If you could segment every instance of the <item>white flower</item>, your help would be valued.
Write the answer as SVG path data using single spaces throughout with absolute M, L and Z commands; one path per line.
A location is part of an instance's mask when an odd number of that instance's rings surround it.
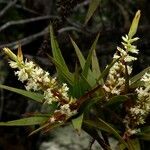
M 56 121 L 60 122 L 64 121 L 73 115 L 77 113 L 77 109 L 75 109 L 71 110 L 70 107 L 72 104 L 76 102 L 76 99 L 68 96 L 69 89 L 66 83 L 64 83 L 61 85 L 57 82 L 55 76 L 53 79 L 47 71 L 45 71 L 34 63 L 35 62 L 29 61 L 27 59 L 24 61 L 23 62 L 23 57 L 19 58 L 10 50 L 6 48 L 4 50 L 7 55 L 13 60 L 9 62 L 10 67 L 19 69 L 15 73 L 15 75 L 17 75 L 19 80 L 26 83 L 25 87 L 27 91 L 33 90 L 34 91 L 40 91 L 40 93 L 43 93 L 44 97 L 45 103 L 50 104 L 51 104 L 56 101 L 58 108 L 54 111 L 54 115 L 49 119 L 50 123 L 52 123 Z M 56 114 L 56 115 L 60 113 L 60 115 L 64 115 L 65 118 L 59 118 L 59 116 L 55 118 L 55 112 Z
M 110 88 L 108 87 L 104 84 L 103 87 L 105 90 L 105 91 L 110 92 Z
M 58 90 L 65 99 L 69 99 L 68 95 L 68 91 L 69 89 L 66 83 L 63 83 L 62 87 Z
M 146 73 L 142 76 L 141 81 L 145 83 L 144 84 L 142 87 L 136 88 L 135 92 L 137 93 L 137 99 L 136 104 L 132 107 L 130 108 L 129 113 L 126 117 L 126 118 L 130 118 L 129 117 L 130 115 L 132 119 L 133 118 L 135 126 L 136 125 L 140 125 L 145 123 L 145 120 L 148 115 L 150 112 L 150 83 L 149 85 L 150 81 L 150 74 L 148 73 Z M 130 120 L 128 119 L 126 122 L 126 124 L 130 125 Z
M 65 114 L 69 117 L 70 117 L 78 112 L 76 110 L 72 111 L 71 112 L 70 105 L 69 104 L 65 104 L 61 106 L 60 109 L 61 113 L 64 114 Z
M 129 55 L 127 55 L 124 60 L 126 61 L 124 62 L 131 62 L 137 60 L 137 58 Z
M 113 58 L 116 59 L 121 58 L 110 68 L 109 72 L 105 85 L 102 87 L 104 88 L 106 92 L 118 95 L 125 91 L 125 80 L 124 78 L 126 74 L 126 69 L 124 61 L 125 62 L 126 62 L 128 74 L 129 76 L 132 72 L 132 67 L 127 64 L 130 62 L 132 62 L 136 60 L 138 58 L 129 55 L 129 51 L 131 53 L 138 53 L 138 49 L 137 51 L 136 46 L 132 45 L 133 42 L 139 39 L 137 38 L 130 39 L 126 34 L 125 37 L 122 37 L 123 41 L 122 43 L 124 47 L 124 48 L 117 47 L 117 51 L 114 55 Z
M 26 69 L 27 70 L 32 70 L 35 66 L 35 65 L 32 61 L 28 61 L 26 58 L 24 65 L 24 66 Z
M 15 75 L 17 75 L 19 80 L 22 82 L 26 81 L 28 78 L 28 74 L 27 74 L 25 69 L 23 68 L 24 69 L 20 69 L 20 70 L 15 72 Z
M 56 96 L 54 96 L 53 92 L 52 94 L 52 90 L 53 89 L 49 88 L 48 89 L 44 91 L 44 98 L 48 104 L 52 104 L 52 102 L 58 102 L 58 97 Z
M 50 120 L 51 123 L 54 123 L 56 119 L 53 117 L 51 117 Z
M 25 87 L 27 91 L 33 90 L 34 91 L 38 91 L 42 88 L 41 87 L 36 81 L 32 79 L 28 79 L 28 82 L 27 82 Z
M 11 68 L 18 68 L 18 66 L 17 62 L 13 61 L 9 61 L 9 64 Z

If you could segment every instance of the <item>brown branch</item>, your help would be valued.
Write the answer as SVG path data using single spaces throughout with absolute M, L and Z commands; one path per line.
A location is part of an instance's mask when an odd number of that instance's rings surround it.
M 40 13 L 34 10 L 28 8 L 24 6 L 17 4 L 15 4 L 14 7 L 20 9 L 21 9 L 27 12 L 37 15 L 42 15 Z M 0 1 L 1 4 L 8 4 L 9 2 L 4 1 Z
M 28 44 L 32 42 L 38 38 L 48 33 L 49 32 L 48 27 L 49 29 L 48 25 L 45 29 L 40 32 L 34 34 L 19 40 L 13 42 L 0 45 L 0 49 L 6 47 L 12 48 L 13 49 L 17 49 L 18 47 L 18 43 L 19 43 L 23 46 Z M 65 27 L 67 28 L 63 28 L 59 30 L 58 31 L 59 35 L 60 34 L 64 32 L 74 30 L 79 32 L 83 32 L 79 30 L 72 27 L 71 29 L 71 27 L 69 28 Z
M 6 5 L 7 6 L 3 8 L 1 12 L 0 10 L 0 18 L 2 18 L 9 9 L 14 6 L 17 1 L 18 0 L 13 0 L 15 1 L 11 1 Z
M 74 30 L 73 31 L 81 32 L 82 33 L 86 33 L 84 31 L 75 27 L 69 26 L 67 27 L 65 27 L 58 30 L 59 35 L 60 34 L 64 32 L 70 31 Z
M 9 43 L 1 45 L 0 44 L 0 49 L 5 47 L 9 47 L 13 49 L 17 49 L 18 47 L 18 43 L 21 43 L 22 46 L 30 43 L 36 39 L 48 33 L 49 31 L 48 32 L 48 27 L 45 28 L 45 29 L 40 32 L 37 33 L 24 38 L 20 40 L 19 40 Z
M 50 19 L 57 19 L 55 18 L 59 19 L 59 17 L 57 16 L 38 16 L 40 17 L 28 18 L 30 19 L 25 19 L 14 21 L 10 21 L 6 23 L 0 27 L 0 32 L 1 32 L 7 28 L 14 25 L 19 25 L 33 22 L 38 21 Z

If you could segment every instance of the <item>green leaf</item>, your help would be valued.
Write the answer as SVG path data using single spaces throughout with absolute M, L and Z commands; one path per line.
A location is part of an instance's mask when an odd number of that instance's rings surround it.
M 81 108 L 83 111 L 84 113 L 85 111 L 85 115 L 87 111 L 87 113 L 90 112 L 91 108 L 102 100 L 104 98 L 101 96 L 97 96 L 96 98 L 96 96 L 93 98 L 88 100 L 87 103 L 84 104 L 82 109 L 82 105 Z
M 55 61 L 59 63 L 57 64 L 61 64 L 62 67 L 63 65 L 64 72 L 67 72 L 68 74 L 69 70 L 62 55 L 62 54 L 57 41 L 55 35 L 54 37 L 54 32 L 52 27 L 50 24 L 50 34 L 51 44 L 53 56 Z M 59 75 L 60 79 L 61 78 L 62 68 L 60 72 L 60 68 L 57 67 L 57 71 Z
M 139 81 L 145 73 L 150 71 L 150 67 L 148 67 L 142 71 L 130 79 L 131 85 L 130 84 L 131 87 L 135 85 L 136 84 L 138 84 L 137 80 L 138 81 Z
M 11 91 L 16 93 L 27 97 L 30 98 L 35 101 L 42 103 L 43 102 L 43 98 L 44 98 L 42 94 L 37 93 L 24 90 L 16 88 L 10 87 L 5 85 L 1 85 L 0 83 L 0 88 Z
M 59 72 L 61 75 L 61 77 L 62 75 L 66 82 L 68 82 L 72 87 L 73 85 L 73 74 L 66 70 L 65 70 L 64 66 L 52 57 L 49 55 L 48 54 L 49 59 L 56 65 L 56 68 L 58 68 Z
M 120 131 L 118 131 L 112 127 L 110 126 L 112 125 L 110 125 L 103 120 L 99 118 L 98 120 L 93 120 L 95 121 L 89 120 L 85 120 L 84 123 L 95 128 L 97 128 L 104 131 L 112 134 L 122 143 L 127 147 L 129 146 L 127 144 L 122 137 L 120 136 L 118 132 Z
M 150 141 L 150 126 L 146 126 L 142 128 L 141 127 L 141 132 L 140 132 L 135 135 L 139 136 L 137 137 L 141 139 Z
M 74 128 L 78 133 L 80 136 L 82 126 L 83 118 L 83 114 L 78 117 L 72 120 L 72 124 Z
M 114 106 L 114 105 L 118 106 L 118 104 L 120 104 L 127 100 L 128 100 L 128 96 L 122 95 L 118 95 L 120 96 L 113 96 L 110 100 L 109 98 L 108 103 L 107 101 L 105 105 L 104 103 L 104 107 L 110 106 Z
M 79 62 L 81 66 L 82 70 L 85 64 L 85 59 L 81 51 L 75 42 L 72 38 L 70 38 L 73 46 L 75 50 L 77 56 L 79 60 Z
M 95 40 L 90 49 L 90 51 L 87 59 L 86 61 L 82 53 L 77 45 L 73 40 L 71 37 L 71 41 L 73 45 L 78 58 L 82 69 L 83 69 L 82 75 L 85 77 L 89 85 L 91 86 L 95 85 L 97 77 L 95 74 L 95 72 L 92 72 L 90 68 L 91 62 L 93 56 L 94 50 L 95 52 L 97 41 L 98 43 L 99 34 L 98 34 Z
M 109 74 L 109 71 L 114 64 L 120 59 L 118 58 L 119 59 L 115 59 L 110 63 L 111 64 L 107 66 L 98 78 L 97 82 L 103 79 L 104 81 L 104 76 L 106 79 L 108 72 Z
M 139 137 L 138 138 L 143 140 L 150 141 L 150 133 L 140 133 L 136 135 Z
M 37 129 L 30 133 L 29 136 L 30 136 L 42 130 L 43 130 L 43 132 L 46 132 L 50 130 L 58 127 L 64 124 L 65 123 L 59 123 L 51 124 L 47 123 Z M 45 129 L 47 131 L 44 131 Z
M 96 48 L 96 44 L 97 44 L 99 38 L 99 34 L 98 34 L 94 42 L 91 47 L 86 61 L 82 72 L 83 76 L 87 77 L 89 72 L 92 58 L 93 53 Z M 91 81 L 93 78 L 93 76 L 90 76 Z M 93 83 L 93 85 L 94 85 L 94 84 Z
M 98 60 L 95 49 L 94 49 L 92 57 L 92 71 L 96 80 L 98 79 L 98 78 L 101 74 L 101 72 Z M 102 83 L 103 85 L 104 82 L 102 78 L 100 81 L 100 83 Z
M 0 122 L 0 126 L 28 126 L 41 124 L 46 123 L 44 122 L 48 120 L 48 117 L 43 116 L 39 116 L 37 117 L 30 117 L 16 120 L 4 122 Z
M 87 23 L 90 19 L 100 4 L 100 0 L 91 0 L 90 3 L 88 11 L 86 16 L 85 23 L 86 25 Z
M 140 11 L 139 9 L 136 13 L 136 14 L 133 20 L 128 34 L 130 40 L 135 34 L 136 34 L 139 21 L 141 14 L 140 15 Z
M 76 66 L 74 76 L 74 80 L 71 94 L 72 96 L 78 98 L 82 96 L 85 92 L 85 91 L 89 89 L 89 85 L 88 85 L 87 81 L 86 81 L 81 77 L 83 76 L 80 76 L 79 70 L 77 64 Z
M 129 149 L 130 150 L 141 150 L 140 145 L 140 143 L 138 139 L 128 139 L 127 142 Z

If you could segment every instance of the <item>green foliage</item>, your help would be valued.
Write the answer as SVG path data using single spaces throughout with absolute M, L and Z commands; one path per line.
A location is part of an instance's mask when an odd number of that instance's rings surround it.
M 11 121 L 5 122 L 0 122 L 0 126 L 27 126 L 36 125 L 40 125 L 46 122 L 48 118 L 46 115 L 46 117 L 43 115 L 39 116 L 37 116 L 25 118 Z
M 90 3 L 88 11 L 86 16 L 85 23 L 86 25 L 87 23 L 90 19 L 94 13 L 97 8 L 99 7 L 100 3 L 101 0 L 90 0 Z
M 74 128 L 78 133 L 79 135 L 81 133 L 82 125 L 84 115 L 83 114 L 78 117 L 72 120 L 72 124 Z
M 38 93 L 28 91 L 24 90 L 11 87 L 5 85 L 1 85 L 0 83 L 0 88 L 11 91 L 24 96 L 30 98 L 30 99 L 35 101 L 38 102 L 42 103 L 43 101 L 43 95 Z
M 149 67 L 134 77 L 130 78 L 127 71 L 127 65 L 124 57 L 114 58 L 110 64 L 103 70 L 101 70 L 96 52 L 96 45 L 99 38 L 99 33 L 96 37 L 89 51 L 87 58 L 83 55 L 81 51 L 73 39 L 74 38 L 70 38 L 71 42 L 74 48 L 80 64 L 76 64 L 75 71 L 72 73 L 69 69 L 64 59 L 53 31 L 52 24 L 50 27 L 50 39 L 52 50 L 53 56 L 48 55 L 49 59 L 53 62 L 56 67 L 58 78 L 58 83 L 61 83 L 57 87 L 53 88 L 56 81 L 53 83 L 42 85 L 42 88 L 47 90 L 47 86 L 52 89 L 51 92 L 50 98 L 55 98 L 59 99 L 59 102 L 55 101 L 52 103 L 47 103 L 44 99 L 44 94 L 39 94 L 32 92 L 28 92 L 24 90 L 14 88 L 2 85 L 0 85 L 0 88 L 8 90 L 25 96 L 35 101 L 40 102 L 43 106 L 47 106 L 51 108 L 48 112 L 48 114 L 42 114 L 22 119 L 0 123 L 0 126 L 7 126 L 38 125 L 42 125 L 30 134 L 30 135 L 34 134 L 39 131 L 47 132 L 47 131 L 68 123 L 72 123 L 75 130 L 80 134 L 82 129 L 89 133 L 92 137 L 98 141 L 101 146 L 106 146 L 106 149 L 111 149 L 109 145 L 106 144 L 107 142 L 103 135 L 99 136 L 98 131 L 106 134 L 107 138 L 110 136 L 118 140 L 120 149 L 122 150 L 126 148 L 130 150 L 140 150 L 140 144 L 139 139 L 146 140 L 150 140 L 149 133 L 150 129 L 149 126 L 144 129 L 141 128 L 141 133 L 135 133 L 135 137 L 132 137 L 133 133 L 130 131 L 134 131 L 140 126 L 135 126 L 132 130 L 125 125 L 124 121 L 125 115 L 134 104 L 137 103 L 132 100 L 136 99 L 137 93 L 135 92 L 137 87 L 143 86 L 141 79 L 143 75 L 147 72 L 149 72 Z M 108 77 L 111 79 L 110 72 L 116 72 L 118 73 L 115 77 L 117 80 L 119 72 L 122 75 L 120 78 L 125 80 L 125 84 L 129 79 L 129 90 L 121 86 L 119 87 L 123 89 L 123 92 L 118 94 L 112 92 L 107 86 L 112 86 L 109 81 L 107 83 Z M 129 45 L 132 46 L 130 41 L 136 32 L 140 16 L 140 12 L 138 11 L 132 23 L 128 36 L 124 41 L 127 40 Z M 86 23 L 87 23 L 97 8 L 100 2 L 99 0 L 93 0 L 90 4 L 86 19 Z M 68 116 L 66 117 L 59 109 L 63 108 L 64 109 L 69 106 L 69 111 L 77 111 L 76 115 Z M 13 55 L 13 58 L 17 59 L 17 63 L 22 63 L 22 56 L 20 62 L 17 56 L 6 49 L 5 50 L 8 54 L 8 51 L 11 59 Z M 69 87 L 69 91 L 66 95 L 61 95 L 64 89 Z M 68 87 L 56 89 L 64 83 L 68 83 Z M 120 66 L 126 69 L 125 73 L 120 71 Z M 119 69 L 117 70 L 111 70 L 114 66 Z M 118 48 L 118 53 L 124 49 Z M 69 99 L 66 98 L 68 93 Z M 101 138 L 103 143 L 100 142 Z M 112 80 L 116 80 L 113 77 Z M 118 67 L 116 64 L 119 63 Z M 106 88 L 105 90 L 104 85 Z

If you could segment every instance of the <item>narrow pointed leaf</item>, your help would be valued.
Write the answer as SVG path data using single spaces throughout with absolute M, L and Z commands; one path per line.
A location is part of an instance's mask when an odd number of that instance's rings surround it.
M 137 139 L 128 139 L 127 142 L 129 149 L 130 150 L 141 150 L 139 140 Z
M 70 38 L 73 46 L 75 50 L 76 54 L 78 58 L 82 69 L 83 69 L 83 68 L 85 64 L 85 59 L 81 51 L 75 42 L 72 38 Z
M 108 72 L 109 74 L 109 71 L 111 68 L 119 59 L 116 59 L 112 61 L 110 65 L 107 66 L 98 78 L 97 82 L 98 81 L 102 79 L 104 80 L 104 76 L 106 79 Z
M 44 130 L 48 130 L 48 131 L 58 127 L 64 124 L 64 123 L 49 124 L 49 123 L 47 123 L 43 125 L 29 134 L 30 137 L 31 135 L 36 134 L 37 132 L 42 131 L 44 132 Z M 46 132 L 46 131 L 45 131 Z
M 146 72 L 150 72 L 150 67 L 148 67 L 142 71 L 141 72 L 134 76 L 130 79 L 131 83 L 131 85 L 135 83 L 136 82 L 141 79 L 141 78 Z
M 118 108 L 118 104 L 120 104 L 126 101 L 127 99 L 128 101 L 128 96 L 122 95 L 118 95 L 120 96 L 115 96 L 108 100 L 108 102 L 105 102 L 107 103 L 103 106 L 112 106 L 116 105 Z
M 42 124 L 49 119 L 47 118 L 49 117 L 45 117 L 39 116 L 37 117 L 30 117 L 16 120 L 4 122 L 0 122 L 0 126 L 26 126 L 37 125 Z
M 91 47 L 86 61 L 83 69 L 82 74 L 86 77 L 87 77 L 88 73 L 89 72 L 92 59 L 92 55 L 95 49 L 96 49 L 96 45 L 98 41 L 99 37 L 99 34 L 98 34 L 94 42 Z M 93 78 L 92 76 L 91 78 Z
M 94 75 L 95 79 L 99 79 L 98 78 L 101 74 L 101 72 L 98 60 L 95 49 L 92 56 L 92 71 Z M 102 78 L 100 81 L 100 83 L 102 83 L 103 85 L 104 82 Z
M 67 82 L 71 85 L 73 85 L 73 74 L 66 70 L 65 70 L 64 66 L 52 57 L 49 55 L 48 54 L 49 59 L 56 65 L 56 69 L 57 67 L 59 71 L 63 77 L 66 81 Z
M 62 54 L 57 41 L 55 36 L 54 33 L 52 26 L 50 26 L 50 34 L 51 44 L 53 56 L 56 61 L 60 64 L 62 64 L 63 67 L 65 71 L 69 71 L 69 70 L 62 55 Z
M 146 140 L 150 141 L 150 126 L 146 126 L 142 128 L 141 127 L 141 132 L 137 133 L 138 138 L 145 140 Z
M 74 76 L 73 87 L 72 88 L 72 92 L 71 92 L 73 97 L 74 97 L 78 98 L 84 94 L 83 92 L 85 91 L 82 90 L 82 86 L 85 86 L 85 84 L 83 84 L 82 79 L 80 77 L 79 70 L 77 64 L 76 64 Z
M 87 23 L 90 19 L 100 4 L 100 0 L 90 0 L 90 3 L 88 11 L 86 16 L 85 23 L 86 25 Z
M 79 135 L 81 132 L 82 125 L 83 119 L 83 114 L 79 116 L 79 117 L 72 120 L 72 124 L 74 128 L 78 133 Z
M 139 9 L 136 13 L 136 14 L 132 22 L 128 35 L 130 39 L 136 34 L 139 21 L 141 14 L 140 15 L 140 11 Z
M 0 88 L 11 91 L 24 96 L 30 98 L 35 101 L 42 103 L 43 101 L 43 95 L 38 93 L 28 91 L 16 88 L 10 87 L 5 85 L 1 85 L 0 83 Z
M 83 122 L 90 126 L 92 126 L 99 129 L 112 134 L 122 143 L 127 147 L 129 146 L 127 144 L 121 136 L 120 136 L 118 132 L 120 132 L 112 127 L 110 126 L 112 125 L 110 125 L 103 120 L 99 118 L 99 119 L 95 121 L 94 119 L 94 121 L 90 120 L 87 121 L 87 120 Z

